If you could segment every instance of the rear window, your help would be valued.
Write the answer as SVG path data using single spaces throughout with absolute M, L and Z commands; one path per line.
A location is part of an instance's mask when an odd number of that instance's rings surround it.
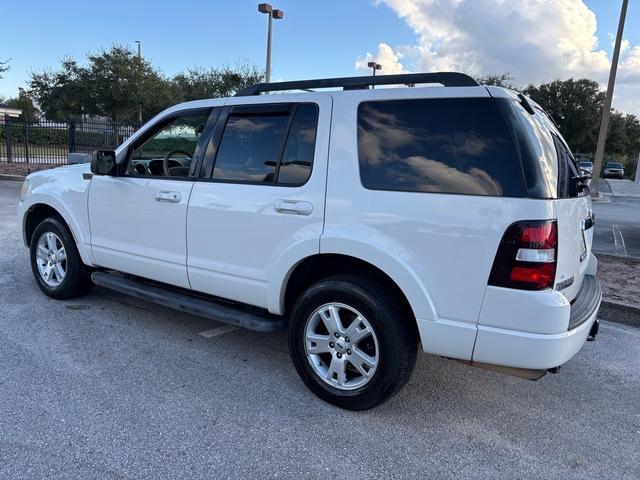
M 491 98 L 457 98 L 453 99 L 420 99 L 362 102 L 358 110 L 358 149 L 361 180 L 364 188 L 382 190 L 518 197 L 526 196 L 524 181 L 514 148 L 499 111 Z

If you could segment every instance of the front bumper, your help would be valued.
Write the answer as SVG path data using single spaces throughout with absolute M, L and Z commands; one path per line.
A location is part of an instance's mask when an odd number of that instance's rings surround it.
M 594 276 L 585 276 L 582 287 L 571 307 L 569 330 L 559 333 L 548 334 L 513 330 L 491 326 L 479 325 L 473 355 L 473 362 L 529 369 L 547 369 L 556 367 L 565 363 L 577 353 L 585 342 L 597 317 L 598 310 L 601 302 L 601 292 L 599 283 Z

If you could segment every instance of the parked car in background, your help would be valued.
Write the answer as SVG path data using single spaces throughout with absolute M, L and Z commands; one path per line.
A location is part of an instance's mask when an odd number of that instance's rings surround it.
M 624 178 L 624 166 L 622 163 L 614 162 L 607 162 L 604 169 L 603 174 L 605 178 L 617 178 L 621 179 Z
M 581 171 L 590 176 L 592 175 L 593 169 L 593 162 L 589 161 L 580 161 L 578 165 Z
M 92 283 L 188 312 L 262 332 L 288 330 L 290 355 L 301 379 L 318 397 L 346 409 L 360 410 L 374 407 L 402 388 L 411 375 L 419 345 L 424 352 L 531 379 L 555 372 L 580 350 L 588 336 L 596 335 L 601 292 L 596 276 L 597 260 L 592 253 L 593 219 L 590 195 L 566 141 L 540 107 L 525 96 L 501 87 L 484 86 L 460 73 L 431 73 L 257 84 L 230 98 L 195 101 L 177 105 L 157 115 L 115 151 L 95 152 L 90 165 L 76 165 L 28 175 L 24 185 L 18 211 L 35 281 L 47 296 L 64 300 L 87 292 Z M 373 85 L 427 84 L 434 88 L 369 88 Z

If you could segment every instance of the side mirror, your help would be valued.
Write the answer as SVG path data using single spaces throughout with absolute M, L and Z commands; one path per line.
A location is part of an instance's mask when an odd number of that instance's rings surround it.
M 107 150 L 97 150 L 99 151 L 94 151 L 91 157 L 91 172 L 96 175 L 114 175 L 116 170 L 116 156 L 115 151 Z

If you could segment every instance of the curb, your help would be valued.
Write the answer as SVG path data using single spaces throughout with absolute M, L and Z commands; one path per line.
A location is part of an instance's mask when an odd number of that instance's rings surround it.
M 598 314 L 598 317 L 611 322 L 620 323 L 636 327 L 640 327 L 640 308 L 631 306 L 624 304 L 602 300 Z
M 25 177 L 23 176 L 14 175 L 10 175 L 0 174 L 0 180 L 9 181 L 20 181 L 20 182 L 24 181 Z

